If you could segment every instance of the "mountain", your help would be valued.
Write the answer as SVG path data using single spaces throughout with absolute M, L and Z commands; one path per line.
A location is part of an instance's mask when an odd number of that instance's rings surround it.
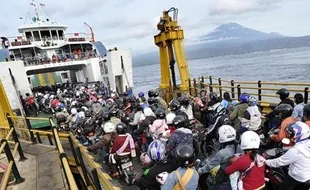
M 210 42 L 226 40 L 240 39 L 247 40 L 255 40 L 262 39 L 275 38 L 282 37 L 284 36 L 278 33 L 266 33 L 245 27 L 236 23 L 227 23 L 229 24 L 224 24 L 219 26 L 215 29 L 206 35 L 201 36 L 199 39 L 201 41 Z
M 196 37 L 198 40 L 196 44 L 192 45 L 185 44 L 185 48 L 188 59 L 196 59 L 205 58 L 228 55 L 237 54 L 241 54 L 254 52 L 261 51 L 267 51 L 277 49 L 291 48 L 306 47 L 310 47 L 310 36 L 292 37 L 284 36 L 277 32 L 267 33 L 248 28 L 238 24 L 234 23 L 229 23 L 221 25 L 214 30 L 209 33 L 205 35 Z M 158 51 L 138 56 L 133 58 L 134 66 L 139 66 L 159 63 L 159 55 Z

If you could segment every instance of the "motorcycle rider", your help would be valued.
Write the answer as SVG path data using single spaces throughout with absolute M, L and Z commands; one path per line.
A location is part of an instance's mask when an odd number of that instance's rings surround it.
M 193 113 L 193 109 L 191 103 L 190 105 L 190 101 L 188 97 L 183 97 L 180 102 L 181 106 L 181 110 L 187 113 L 189 120 L 195 119 L 194 118 Z
M 159 107 L 160 106 L 156 103 L 156 99 L 154 97 L 150 97 L 149 99 L 148 97 L 148 104 L 152 111 L 155 113 L 156 111 Z
M 78 115 L 77 109 L 76 108 L 72 108 L 70 112 L 71 114 L 67 119 L 66 123 L 69 123 L 69 128 L 71 129 L 75 129 L 77 127 L 78 123 L 82 122 L 81 118 Z
M 294 100 L 296 104 L 296 106 L 294 108 L 293 112 L 292 117 L 295 117 L 298 121 L 302 121 L 303 112 L 304 104 L 305 106 L 304 102 L 303 95 L 299 93 L 296 93 L 294 96 Z
M 160 138 L 161 137 L 165 137 L 165 131 L 169 129 L 166 123 L 165 119 L 166 115 L 164 110 L 159 108 L 158 110 L 157 108 L 156 115 L 155 113 L 157 119 L 153 122 L 153 124 L 149 126 L 149 131 L 152 135 L 154 139 Z
M 283 139 L 287 137 L 286 132 L 285 132 L 288 125 L 297 121 L 297 119 L 293 117 L 292 116 L 293 108 L 288 104 L 281 104 L 275 108 L 275 111 L 279 117 L 281 123 L 279 127 L 280 131 L 279 130 L 278 134 L 274 134 L 270 137 L 273 141 L 277 142 L 281 142 Z M 295 143 L 291 142 L 288 144 L 284 144 L 283 147 L 285 149 L 290 148 Z
M 199 176 L 197 172 L 194 167 L 194 165 L 195 157 L 193 148 L 190 146 L 185 144 L 178 147 L 176 151 L 176 159 L 180 166 L 177 170 L 171 172 L 165 180 L 163 175 L 167 175 L 167 173 L 158 175 L 157 178 L 158 181 L 164 182 L 162 186 L 161 185 L 161 190 L 169 190 L 177 188 L 182 189 L 197 189 L 198 184 Z
M 180 102 L 176 100 L 172 100 L 169 105 L 170 111 L 176 115 L 176 116 L 180 116 L 184 118 L 186 122 L 187 125 L 189 125 L 189 118 L 187 113 L 181 110 L 181 106 Z
M 177 129 L 172 134 L 169 139 L 167 146 L 168 155 L 169 159 L 175 159 L 176 157 L 176 151 L 177 147 L 183 144 L 187 144 L 193 147 L 193 135 L 191 130 L 187 128 L 190 126 L 188 125 L 186 120 L 181 116 L 176 116 L 173 120 L 173 124 Z
M 310 188 L 310 142 L 309 137 L 310 135 L 309 126 L 302 122 L 297 122 L 289 125 L 286 129 L 287 136 L 296 144 L 285 153 L 285 154 L 278 158 L 269 160 L 266 160 L 266 164 L 270 167 L 280 167 L 284 166 L 289 165 L 288 175 L 283 181 L 281 185 L 279 190 L 293 190 L 291 189 L 305 190 Z
M 230 175 L 237 171 L 241 174 L 238 180 L 238 189 L 250 190 L 251 189 L 262 189 L 265 185 L 265 168 L 264 164 L 265 160 L 262 156 L 258 154 L 258 150 L 260 145 L 260 137 L 256 132 L 252 131 L 247 131 L 242 134 L 241 139 L 241 149 L 245 151 L 245 154 L 237 159 L 237 160 L 230 165 L 226 167 L 225 172 L 228 175 Z
M 255 97 L 251 96 L 249 96 L 248 101 L 248 107 L 245 111 L 244 114 L 244 118 L 241 119 L 241 129 L 240 134 L 241 134 L 245 131 L 249 130 L 253 131 L 257 131 L 261 126 L 262 122 L 261 116 L 262 117 L 261 111 L 259 107 L 258 106 L 258 102 Z
M 198 169 L 198 173 L 201 175 L 199 181 L 200 188 L 206 185 L 206 179 L 212 169 L 220 165 L 220 168 L 218 172 L 220 172 L 224 175 L 225 170 L 228 164 L 228 159 L 232 156 L 237 153 L 241 153 L 242 152 L 239 146 L 235 143 L 236 137 L 236 131 L 232 126 L 228 125 L 224 125 L 219 128 L 218 132 L 219 138 L 218 140 L 221 145 L 221 149 L 208 159 L 204 165 Z M 224 177 L 221 179 L 216 179 L 217 183 L 215 184 L 221 189 L 230 189 L 229 177 L 227 176 L 228 177 Z
M 231 114 L 229 115 L 229 119 L 234 122 L 234 125 L 233 125 L 236 130 L 239 131 L 241 126 L 241 121 L 243 117 L 244 119 L 244 114 L 248 107 L 248 102 L 249 94 L 247 93 L 242 93 L 240 96 L 240 102 L 235 108 Z
M 159 140 L 154 140 L 148 147 L 147 153 L 148 155 L 155 164 L 149 170 L 147 175 L 143 175 L 142 177 L 134 179 L 132 183 L 137 186 L 142 190 L 147 190 L 145 189 L 152 190 L 159 190 L 160 188 L 160 184 L 156 180 L 157 175 L 163 172 L 167 172 L 169 173 L 175 170 L 179 167 L 179 165 L 175 160 L 169 161 L 167 161 L 167 152 L 165 146 L 165 144 Z
M 118 110 L 114 108 L 113 108 L 109 110 L 110 120 L 116 127 L 119 123 L 121 123 L 121 120 L 117 117 L 118 115 Z
M 143 96 L 145 96 L 144 92 L 139 92 L 138 95 L 139 98 L 138 99 L 140 103 L 146 103 L 147 102 L 145 97 Z
M 281 102 L 277 105 L 285 104 L 289 104 L 293 109 L 294 107 L 294 101 L 290 99 L 289 98 L 289 94 L 290 94 L 288 90 L 286 88 L 282 88 L 280 89 L 275 93 L 278 95 L 279 95 Z
M 160 107 L 164 109 L 165 111 L 168 107 L 168 106 L 165 100 L 161 97 L 160 97 L 158 92 L 154 92 L 154 97 L 156 101 L 159 106 Z
M 303 111 L 303 120 L 310 128 L 310 104 L 309 103 L 305 105 Z

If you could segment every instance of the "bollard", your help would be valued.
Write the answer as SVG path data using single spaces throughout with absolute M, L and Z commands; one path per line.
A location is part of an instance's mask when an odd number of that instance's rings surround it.
M 235 92 L 234 87 L 234 80 L 231 80 L 231 97 L 234 98 L 235 98 L 235 94 L 233 93 Z
M 26 118 L 25 120 L 26 122 L 27 128 L 29 132 L 31 141 L 33 142 L 31 143 L 35 143 L 33 144 L 37 143 L 35 137 L 34 138 L 34 133 L 31 131 L 32 127 L 30 122 L 29 119 Z
M 261 97 L 262 92 L 261 87 L 261 82 L 259 79 L 258 84 L 258 100 L 261 101 L 262 101 L 262 95 Z
M 52 139 L 50 134 L 47 135 L 50 145 L 53 145 Z

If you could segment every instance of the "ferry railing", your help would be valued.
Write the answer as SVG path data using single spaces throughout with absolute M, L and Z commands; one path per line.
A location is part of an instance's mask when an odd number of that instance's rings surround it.
M 22 183 L 25 179 L 21 177 L 21 176 L 17 167 L 16 164 L 15 160 L 17 152 L 19 153 L 19 161 L 23 161 L 27 159 L 24 154 L 21 145 L 19 141 L 18 136 L 14 127 L 13 122 L 10 118 L 9 121 L 8 119 L 9 127 L 0 127 L 1 129 L 8 130 L 8 132 L 5 138 L 1 139 L 0 154 L 2 154 L 4 150 L 7 159 L 8 161 L 8 165 L 6 169 L 2 181 L 1 179 L 0 189 L 7 189 L 7 187 L 11 173 L 12 172 L 14 176 L 15 180 L 15 184 Z M 13 153 L 11 150 L 9 144 L 14 144 Z M 13 141 L 10 140 L 13 139 Z

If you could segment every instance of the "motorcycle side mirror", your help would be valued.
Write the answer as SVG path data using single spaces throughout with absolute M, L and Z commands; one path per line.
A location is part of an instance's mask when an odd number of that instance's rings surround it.
M 266 150 L 266 152 L 265 152 L 268 157 L 275 157 L 277 154 L 277 152 L 275 148 L 273 149 Z

